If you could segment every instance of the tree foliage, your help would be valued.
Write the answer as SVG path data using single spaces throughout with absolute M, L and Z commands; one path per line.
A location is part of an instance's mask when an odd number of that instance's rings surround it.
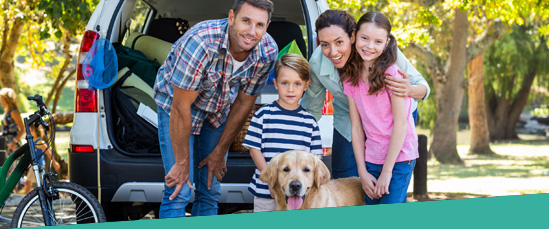
M 513 139 L 518 137 L 514 128 L 519 119 L 521 113 L 529 101 L 535 106 L 539 106 L 541 102 L 546 101 L 549 96 L 546 89 L 549 85 L 549 65 L 544 63 L 549 57 L 549 48 L 547 44 L 547 37 L 536 32 L 536 26 L 514 25 L 510 32 L 488 49 L 485 63 L 487 100 L 488 107 L 487 111 L 489 118 L 490 136 L 491 140 Z M 532 88 L 536 89 L 532 92 Z

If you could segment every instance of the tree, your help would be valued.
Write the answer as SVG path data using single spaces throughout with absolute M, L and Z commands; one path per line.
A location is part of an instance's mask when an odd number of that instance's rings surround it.
M 447 164 L 459 164 L 463 163 L 457 152 L 457 134 L 458 120 L 467 84 L 465 77 L 465 68 L 470 61 L 484 52 L 490 44 L 496 40 L 501 32 L 501 24 L 496 21 L 486 20 L 485 14 L 479 12 L 479 8 L 472 5 L 455 5 L 450 4 L 441 6 L 435 5 L 431 7 L 436 17 L 443 21 L 438 28 L 430 24 L 427 30 L 431 41 L 422 46 L 412 40 L 406 49 L 423 61 L 428 73 L 433 78 L 436 106 L 436 116 L 433 131 L 433 139 L 430 149 L 430 154 L 434 155 L 439 162 Z M 449 23 L 453 23 L 453 27 L 449 27 Z
M 488 127 L 485 102 L 484 97 L 485 97 L 484 86 L 484 76 L 483 72 L 484 52 L 473 59 L 468 65 L 468 80 L 469 88 L 468 86 L 469 106 L 469 120 L 471 131 L 471 143 L 469 151 L 470 154 L 492 155 L 496 154 L 490 148 L 489 130 Z
M 486 75 L 487 79 L 490 83 L 486 85 L 487 96 L 488 100 L 487 105 L 487 114 L 491 140 L 518 139 L 515 128 L 522 112 L 528 101 L 531 89 L 536 80 L 540 82 L 549 80 L 549 66 L 545 63 L 549 56 L 549 50 L 546 36 L 539 33 L 539 27 L 532 25 L 512 26 L 512 32 L 497 42 L 488 50 L 486 58 Z
M 11 88 L 18 92 L 14 72 L 14 57 L 18 47 L 20 39 L 24 29 L 25 24 L 29 21 L 29 19 L 34 17 L 35 7 L 35 2 L 31 0 L 24 0 L 20 1 L 12 0 L 2 0 L 0 3 L 2 6 L 2 12 L 0 12 L 1 21 L 0 26 L 2 29 L 0 52 L 0 86 Z
M 435 99 L 437 103 L 437 114 L 435 124 L 433 131 L 433 139 L 430 150 L 440 163 L 457 164 L 463 163 L 457 152 L 457 135 L 456 128 L 461 104 L 464 92 L 464 78 L 466 62 L 466 57 L 468 30 L 468 25 L 467 12 L 457 8 L 456 7 L 454 19 L 453 34 L 448 61 L 446 69 L 442 68 L 439 61 L 435 61 L 433 56 L 422 50 L 423 58 L 431 60 L 435 66 L 431 66 L 431 70 L 438 71 L 437 78 L 435 81 L 435 90 L 438 92 Z M 418 46 L 414 46 L 416 50 L 421 50 Z

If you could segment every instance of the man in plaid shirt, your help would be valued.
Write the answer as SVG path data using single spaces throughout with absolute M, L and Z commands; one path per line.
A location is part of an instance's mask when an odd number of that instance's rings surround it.
M 191 196 L 191 188 L 196 188 L 192 212 L 192 216 L 217 214 L 220 183 L 227 169 L 225 163 L 227 151 L 236 134 L 240 131 L 271 71 L 277 56 L 278 49 L 272 37 L 266 33 L 273 8 L 271 0 L 236 0 L 227 19 L 199 22 L 183 35 L 173 46 L 166 60 L 159 70 L 154 88 L 154 96 L 158 107 L 160 147 L 166 175 L 164 196 L 160 209 L 160 218 L 179 217 L 185 216 L 185 208 Z

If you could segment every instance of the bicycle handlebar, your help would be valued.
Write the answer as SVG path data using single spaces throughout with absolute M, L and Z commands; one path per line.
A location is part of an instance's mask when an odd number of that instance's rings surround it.
M 50 113 L 43 101 L 41 96 L 38 94 L 33 95 L 35 96 L 27 96 L 28 100 L 31 100 L 36 102 L 37 106 L 39 109 L 39 111 L 37 112 L 40 117 L 44 116 Z M 40 125 L 41 125 L 45 128 L 46 132 L 49 131 L 49 125 L 42 120 L 42 118 L 40 118 L 36 121 L 38 121 Z

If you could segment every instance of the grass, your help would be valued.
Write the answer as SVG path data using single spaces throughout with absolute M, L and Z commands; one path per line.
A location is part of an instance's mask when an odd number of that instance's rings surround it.
M 67 131 L 59 131 L 57 132 L 56 133 L 56 138 L 55 140 L 58 154 L 67 161 L 68 161 L 68 157 L 69 139 L 69 132 Z
M 428 182 L 427 186 L 430 199 L 438 200 L 445 199 L 475 198 L 477 197 L 549 193 L 549 139 L 541 136 L 531 135 L 518 135 L 522 140 L 492 143 L 490 148 L 497 154 L 493 156 L 468 155 L 470 139 L 470 130 L 458 131 L 457 140 L 458 144 L 457 150 L 465 165 L 447 165 L 441 164 L 432 157 L 428 162 Z M 418 133 L 428 135 L 430 131 L 418 129 Z M 413 192 L 413 180 L 410 185 L 409 192 Z

